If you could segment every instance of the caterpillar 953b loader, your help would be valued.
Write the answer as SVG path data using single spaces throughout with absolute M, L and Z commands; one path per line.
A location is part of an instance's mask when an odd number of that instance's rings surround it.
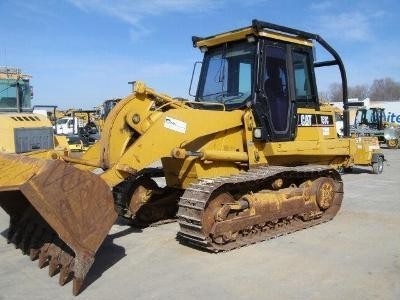
M 376 174 L 382 171 L 383 156 L 380 152 L 376 139 L 337 138 L 333 108 L 319 105 L 314 68 L 338 64 L 342 78 L 345 124 L 344 135 L 349 136 L 345 69 L 339 56 L 319 35 L 254 20 L 251 26 L 205 38 L 193 38 L 194 46 L 205 52 L 195 101 L 179 101 L 150 89 L 140 82 L 136 82 L 133 93 L 118 103 L 107 117 L 100 140 L 78 159 L 49 152 L 47 159 L 26 155 L 0 154 L 0 204 L 10 216 L 8 239 L 34 259 L 38 258 L 40 267 L 48 265 L 50 276 L 60 272 L 60 285 L 73 278 L 73 294 L 79 293 L 82 283 L 94 260 L 95 254 L 118 215 L 142 226 L 177 214 L 180 227 L 178 239 L 183 243 L 214 251 L 228 250 L 325 222 L 333 218 L 340 208 L 343 196 L 343 184 L 337 168 L 357 164 L 372 165 Z M 312 42 L 319 42 L 333 57 L 332 61 L 314 62 Z M 166 186 L 160 188 L 153 179 L 158 176 L 165 176 Z M 162 169 L 150 167 L 154 161 L 161 161 Z

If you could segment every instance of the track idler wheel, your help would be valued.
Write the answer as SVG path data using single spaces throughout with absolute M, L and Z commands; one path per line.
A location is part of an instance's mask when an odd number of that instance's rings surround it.
M 324 177 L 318 179 L 313 182 L 313 191 L 315 195 L 316 199 L 316 201 L 321 210 L 325 210 L 329 208 L 332 204 L 336 194 L 335 187 L 335 183 L 332 178 Z

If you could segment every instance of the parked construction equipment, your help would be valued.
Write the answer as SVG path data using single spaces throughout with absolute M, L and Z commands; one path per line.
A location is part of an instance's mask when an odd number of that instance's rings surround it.
M 391 123 L 386 120 L 385 108 L 379 107 L 363 107 L 357 109 L 354 122 L 354 125 L 351 129 L 351 133 L 356 136 L 372 136 L 377 137 L 380 143 L 385 143 L 387 147 L 393 149 L 398 148 L 400 136 L 400 127 L 395 123 Z
M 47 150 L 57 148 L 61 148 L 66 145 L 66 141 L 61 138 L 55 139 L 51 122 L 46 115 L 33 113 L 31 104 L 32 92 L 32 87 L 30 83 L 31 76 L 25 74 L 18 68 L 4 67 L 0 67 L 0 152 L 11 153 L 22 153 L 40 150 Z
M 193 37 L 193 45 L 201 50 L 204 55 L 195 101 L 181 101 L 157 92 L 138 80 L 134 85 L 133 93 L 118 102 L 108 115 L 100 139 L 79 158 L 53 156 L 56 159 L 40 159 L 30 156 L 0 154 L 0 205 L 11 216 L 7 239 L 35 259 L 39 258 L 39 267 L 48 265 L 50 276 L 60 273 L 60 285 L 73 278 L 73 294 L 78 294 L 86 275 L 94 261 L 96 253 L 118 215 L 131 222 L 142 226 L 177 215 L 180 228 L 178 238 L 182 243 L 216 252 L 229 250 L 326 222 L 334 217 L 340 208 L 343 197 L 343 182 L 337 168 L 358 164 L 372 166 L 374 173 L 382 173 L 383 159 L 376 138 L 350 138 L 348 111 L 346 74 L 341 58 L 331 46 L 318 35 L 269 23 L 254 20 L 251 26 L 205 38 Z M 343 138 L 338 138 L 334 121 L 335 109 L 319 104 L 314 68 L 334 65 L 339 67 L 343 89 L 344 123 Z M 318 43 L 334 57 L 331 61 L 314 62 L 313 43 Z M 159 187 L 153 178 L 165 176 L 166 186 Z M 162 169 L 151 167 L 155 161 L 161 161 Z

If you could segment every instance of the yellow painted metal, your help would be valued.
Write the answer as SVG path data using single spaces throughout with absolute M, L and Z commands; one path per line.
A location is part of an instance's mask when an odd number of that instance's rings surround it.
M 286 142 L 259 142 L 252 137 L 255 123 L 251 110 L 219 111 L 192 109 L 183 102 L 158 93 L 137 81 L 134 92 L 118 103 L 111 112 L 105 123 L 100 141 L 93 146 L 78 160 L 65 157 L 64 160 L 75 164 L 78 169 L 91 169 L 100 168 L 105 171 L 99 176 L 112 188 L 129 176 L 136 173 L 161 158 L 166 174 L 167 180 L 172 186 L 184 188 L 193 181 L 203 177 L 235 174 L 244 168 L 243 163 L 250 167 L 263 164 L 285 165 L 289 163 L 315 163 L 336 166 L 348 165 L 354 162 L 367 162 L 371 155 L 371 146 L 358 146 L 355 139 L 349 138 L 337 139 L 335 125 L 321 126 L 298 127 L 295 140 Z M 327 106 L 318 111 L 312 109 L 298 108 L 298 114 L 332 115 L 333 119 L 335 111 L 332 107 Z M 173 151 L 177 147 L 186 151 L 199 152 L 199 157 L 189 158 L 174 157 Z M 207 122 L 207 120 L 218 120 L 218 122 Z
M 124 177 L 123 173 L 129 173 L 133 174 L 152 163 L 159 158 L 171 156 L 171 152 L 175 147 L 184 145 L 191 148 L 195 151 L 202 150 L 197 148 L 205 143 L 210 142 L 207 146 L 212 147 L 218 146 L 226 149 L 230 147 L 237 148 L 237 144 L 229 144 L 229 135 L 223 137 L 220 144 L 216 144 L 218 140 L 217 133 L 237 128 L 236 133 L 230 137 L 237 140 L 242 137 L 240 130 L 242 113 L 239 111 L 223 112 L 219 111 L 210 111 L 186 109 L 174 109 L 165 113 L 142 135 L 119 156 L 118 162 L 103 174 L 101 175 L 105 180 L 113 185 L 117 183 Z M 202 121 L 209 118 L 219 120 L 219 122 L 204 122 Z M 202 143 L 196 147 L 196 140 L 202 139 Z M 243 150 L 240 146 L 239 151 Z
M 332 202 L 335 194 L 334 191 L 333 181 L 328 180 L 322 184 L 319 191 L 321 191 L 321 198 L 317 200 L 316 188 L 320 182 L 321 179 L 313 181 L 307 181 L 298 187 L 294 186 L 277 190 L 262 190 L 258 192 L 246 194 L 241 197 L 238 203 L 243 202 L 248 202 L 248 216 L 252 216 L 266 214 L 278 215 L 283 212 L 287 212 L 296 209 L 302 218 L 308 218 L 308 215 L 314 216 L 321 213 L 317 206 L 322 205 L 326 208 L 328 208 Z M 228 202 L 227 206 L 232 206 Z M 305 210 L 306 206 L 309 210 Z M 307 213 L 301 213 L 302 211 Z
M 26 182 L 43 167 L 45 163 L 45 159 L 35 160 L 31 159 L 21 155 L 13 155 L 0 153 L 0 167 L 2 171 L 0 178 L 0 190 L 3 191 L 12 190 L 16 189 L 20 186 Z
M 115 164 L 124 153 L 131 139 L 131 132 L 126 126 L 130 127 L 138 133 L 138 135 L 142 135 L 161 117 L 162 107 L 155 110 L 154 107 L 157 103 L 162 103 L 174 108 L 179 107 L 185 107 L 179 102 L 169 97 L 155 92 L 151 89 L 146 87 L 143 83 L 137 81 L 134 92 L 124 99 L 119 102 L 111 111 L 104 125 L 102 132 L 102 138 L 96 148 L 92 150 L 96 156 L 100 158 L 100 165 L 104 168 L 109 168 Z M 94 157 L 91 153 L 83 156 Z M 118 145 L 118 147 L 113 147 L 110 145 Z M 134 116 L 137 121 L 134 122 Z
M 84 156 L 83 159 L 102 156 L 103 160 L 98 165 L 107 171 L 100 176 L 113 187 L 127 176 L 135 173 L 156 160 L 162 158 L 163 166 L 166 171 L 167 182 L 172 186 L 184 188 L 190 183 L 202 177 L 234 174 L 244 167 L 238 162 L 245 162 L 252 166 L 263 164 L 269 164 L 285 165 L 289 163 L 311 163 L 331 165 L 335 167 L 348 166 L 356 161 L 361 163 L 367 163 L 370 150 L 366 148 L 358 150 L 355 138 L 337 138 L 335 125 L 326 126 L 298 127 L 295 141 L 265 143 L 255 141 L 252 136 L 252 131 L 255 127 L 254 118 L 250 110 L 227 112 L 223 111 L 207 111 L 183 108 L 181 103 L 173 102 L 174 108 L 165 112 L 157 109 L 153 110 L 156 101 L 151 90 L 142 86 L 142 92 L 133 94 L 123 101 L 114 109 L 115 117 L 111 127 L 108 123 L 109 138 L 103 140 Z M 199 157 L 190 159 L 173 155 L 173 150 L 178 147 L 182 149 L 200 153 Z M 299 109 L 297 113 L 308 114 L 321 114 L 334 116 L 334 108 L 327 107 L 318 111 L 311 109 Z M 129 143 L 131 136 L 124 132 L 123 128 L 128 122 L 129 117 L 129 125 L 139 132 L 138 138 L 133 144 Z M 138 115 L 137 122 L 131 122 L 131 115 Z M 168 98 L 159 101 L 166 101 L 163 107 L 169 106 Z M 109 147 L 116 144 L 123 146 L 119 148 Z M 204 120 L 218 120 L 218 122 L 204 122 Z M 170 127 L 170 122 L 175 123 Z
M 210 161 L 204 161 L 191 157 L 184 159 L 175 159 L 168 157 L 166 157 L 161 159 L 167 185 L 176 188 L 184 189 L 192 183 L 196 182 L 200 178 L 211 178 L 221 176 L 228 176 L 238 174 L 241 169 L 239 164 L 225 161 L 212 162 Z
M 298 127 L 295 140 L 286 142 L 259 142 L 253 138 L 252 132 L 255 127 L 255 122 L 251 110 L 223 111 L 214 111 L 193 109 L 181 102 L 158 93 L 139 82 L 133 93 L 118 103 L 111 113 L 105 124 L 101 140 L 87 151 L 80 160 L 65 159 L 76 164 L 78 168 L 101 168 L 106 171 L 99 176 L 112 187 L 124 180 L 127 176 L 134 174 L 157 160 L 161 159 L 166 175 L 167 183 L 175 187 L 185 188 L 189 184 L 199 178 L 234 174 L 243 169 L 243 162 L 249 167 L 266 164 L 283 165 L 291 163 L 311 163 L 331 165 L 335 167 L 348 166 L 356 161 L 366 163 L 371 152 L 369 147 L 360 149 L 353 138 L 337 138 L 335 125 L 321 126 Z M 313 109 L 298 108 L 298 114 L 321 114 L 335 116 L 334 108 L 327 106 L 317 111 Z M 188 158 L 187 151 L 200 154 L 196 157 Z M 182 149 L 181 154 L 176 155 L 175 149 Z M 137 136 L 132 136 L 132 129 L 137 132 Z M 208 122 L 204 120 L 218 120 L 218 122 Z
M 52 128 L 51 123 L 48 118 L 44 116 L 39 114 L 23 113 L 5 113 L 0 115 L 0 152 L 11 153 L 16 153 L 16 146 L 15 133 L 14 129 L 19 128 L 27 129 L 30 128 L 32 129 L 37 128 Z
M 292 36 L 279 33 L 272 31 L 267 30 L 263 30 L 258 33 L 258 35 L 264 37 L 287 42 L 291 43 L 298 44 L 310 47 L 314 46 L 312 42 L 313 41 L 302 38 Z
M 267 159 L 263 152 L 264 147 L 264 143 L 260 143 L 254 142 L 253 135 L 253 131 L 256 127 L 255 119 L 251 111 L 245 111 L 243 117 L 243 135 L 245 146 L 247 150 L 248 156 L 248 161 L 249 165 L 253 166 L 260 165 L 267 165 Z
M 318 141 L 330 139 L 336 139 L 337 135 L 335 124 L 322 126 L 322 124 L 316 124 L 319 125 L 318 130 L 315 130 L 315 127 L 307 126 L 301 126 L 297 127 L 297 134 L 296 141 Z M 319 115 L 329 115 L 334 117 L 334 108 L 330 107 L 325 107 L 317 111 L 315 109 L 303 108 L 299 108 L 297 112 L 299 114 L 305 114 L 318 116 Z
M 372 155 L 377 152 L 379 152 L 380 147 L 379 145 L 379 141 L 377 137 L 357 137 L 356 139 L 355 137 L 356 147 L 355 145 L 356 150 L 353 156 L 354 158 L 354 164 L 364 165 L 368 165 L 371 163 Z
M 184 159 L 189 156 L 196 156 L 201 158 L 201 160 L 210 162 L 215 161 L 220 161 L 241 162 L 248 162 L 249 158 L 247 152 L 230 151 L 212 150 L 207 150 L 199 152 L 191 153 L 193 152 L 188 152 L 182 148 L 176 148 L 172 150 L 171 154 L 173 158 Z
M 53 136 L 54 140 L 54 149 L 57 151 L 63 152 L 64 155 L 68 155 L 68 154 L 71 150 L 71 145 L 68 144 L 68 140 L 66 136 L 62 135 L 55 135 Z M 83 148 L 83 145 L 82 146 Z
M 17 80 L 22 78 L 23 79 L 28 79 L 33 77 L 31 75 L 23 74 L 20 68 L 6 68 L 5 67 L 6 71 L 0 72 L 0 79 L 13 79 Z
M 264 37 L 276 40 L 288 42 L 308 46 L 310 47 L 314 44 L 309 40 L 291 35 L 285 34 L 270 30 L 265 29 L 258 31 L 251 27 L 247 27 L 240 29 L 223 33 L 202 39 L 196 42 L 196 46 L 199 47 L 205 46 L 210 47 L 221 44 L 234 41 L 246 39 L 250 35 Z
M 322 164 L 330 165 L 335 168 L 344 167 L 348 167 L 353 164 L 370 165 L 371 161 L 372 153 L 380 149 L 375 138 L 365 138 L 361 139 L 347 138 L 337 138 L 335 125 L 327 126 L 320 125 L 318 126 L 306 126 L 297 128 L 297 134 L 294 141 L 280 142 L 260 143 L 263 147 L 263 153 L 269 163 L 276 165 L 284 165 L 293 163 Z M 312 109 L 298 109 L 298 114 L 317 114 L 330 115 L 334 119 L 335 112 L 335 108 L 330 106 L 324 106 L 321 110 L 317 111 Z

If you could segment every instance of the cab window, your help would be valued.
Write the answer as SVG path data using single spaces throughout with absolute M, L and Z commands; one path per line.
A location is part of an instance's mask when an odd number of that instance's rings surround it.
M 294 74 L 295 94 L 297 102 L 309 102 L 313 101 L 314 94 L 312 89 L 311 82 L 312 82 L 311 77 L 309 58 L 309 54 L 304 52 L 293 51 L 293 66 Z

